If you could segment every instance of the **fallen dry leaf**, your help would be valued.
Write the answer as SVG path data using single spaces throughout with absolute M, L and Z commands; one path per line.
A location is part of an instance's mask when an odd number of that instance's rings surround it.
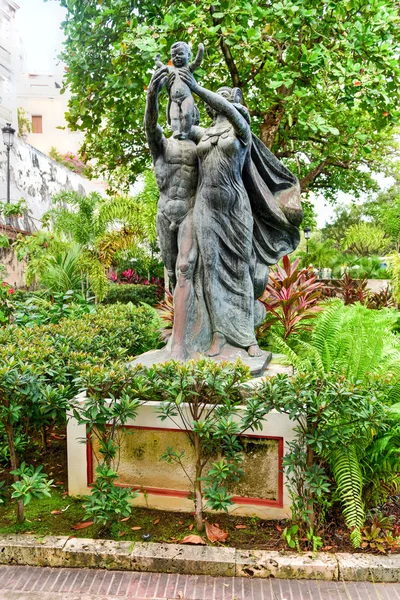
M 60 481 L 55 482 L 56 485 L 64 485 L 64 482 Z
M 205 540 L 200 536 L 191 534 L 193 535 L 189 535 L 182 539 L 180 543 L 185 544 L 206 545 L 206 544 Z
M 329 545 L 327 546 L 323 546 L 325 547 L 321 548 L 321 550 L 326 551 L 330 550 L 334 547 Z
M 119 536 L 121 536 L 121 537 L 127 534 L 125 533 L 127 532 L 122 531 L 120 533 L 119 531 Z
M 234 527 L 237 529 L 245 529 L 248 527 L 245 525 L 239 525 L 241 524 L 237 525 Z
M 282 532 L 282 527 L 281 527 L 278 525 L 276 525 L 276 529 L 280 532 Z
M 61 440 L 65 438 L 65 434 L 59 435 L 52 433 L 51 432 L 51 437 L 52 437 L 57 440 Z
M 178 521 L 179 526 L 180 525 L 183 525 L 185 523 L 182 521 Z
M 190 526 L 189 524 L 189 530 L 192 531 L 194 526 L 192 523 Z
M 205 523 L 207 538 L 212 542 L 223 542 L 227 540 L 228 536 L 228 532 L 225 531 L 221 529 L 215 524 L 211 524 L 206 521 Z
M 60 510 L 54 510 L 49 513 L 55 515 L 62 514 L 62 511 Z
M 135 527 L 131 527 L 131 530 L 135 531 L 140 530 L 143 528 L 139 526 L 133 526 Z
M 121 522 L 125 522 L 129 520 L 130 518 L 130 516 L 123 518 L 119 521 Z
M 153 523 L 153 525 L 157 525 L 160 521 L 159 517 L 158 519 L 156 519 Z
M 88 521 L 86 522 L 82 522 L 72 526 L 72 529 L 77 530 L 79 530 L 87 528 L 94 524 L 94 522 L 92 521 Z

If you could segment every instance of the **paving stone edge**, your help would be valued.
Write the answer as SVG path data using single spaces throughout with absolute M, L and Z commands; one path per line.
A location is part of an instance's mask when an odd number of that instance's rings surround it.
M 258 577 L 262 578 L 301 579 L 340 581 L 400 582 L 400 554 L 377 556 L 368 554 L 326 553 L 318 553 L 314 556 L 310 553 L 299 554 L 295 553 L 257 550 L 251 551 L 226 547 L 190 546 L 175 544 L 146 543 L 78 538 L 49 536 L 42 538 L 31 535 L 11 535 L 0 535 L 0 565 L 15 565 L 92 568 L 134 571 L 175 573 L 195 575 Z

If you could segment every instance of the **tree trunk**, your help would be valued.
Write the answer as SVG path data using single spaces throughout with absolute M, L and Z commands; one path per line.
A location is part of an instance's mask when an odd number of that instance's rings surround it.
M 10 455 L 10 460 L 11 466 L 13 471 L 17 470 L 19 466 L 14 442 L 13 429 L 9 420 L 4 424 L 7 435 Z M 24 522 L 24 508 L 23 501 L 19 500 L 17 503 L 17 524 L 20 524 Z M 14 482 L 20 481 L 18 475 L 13 475 Z
M 261 139 L 264 144 L 270 149 L 272 146 L 275 139 L 276 134 L 279 128 L 280 123 L 285 110 L 283 105 L 278 103 L 272 107 L 264 117 L 264 121 L 261 125 Z
M 202 498 L 201 473 L 201 446 L 199 434 L 195 434 L 194 444 L 195 446 L 196 467 L 195 484 L 195 519 L 196 527 L 198 532 L 202 532 L 204 528 L 203 518 L 202 509 L 203 511 L 202 502 Z
M 44 423 L 42 426 L 42 445 L 44 450 L 47 450 L 47 435 L 46 426 Z
M 307 508 L 310 512 L 309 513 L 310 525 L 314 530 L 315 524 L 315 520 L 314 505 L 312 493 L 311 491 L 308 491 Z M 314 451 L 307 445 L 307 467 L 310 468 L 314 465 Z

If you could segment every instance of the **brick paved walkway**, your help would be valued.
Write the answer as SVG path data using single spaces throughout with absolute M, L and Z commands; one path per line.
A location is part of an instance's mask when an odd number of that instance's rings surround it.
M 267 580 L 255 579 L 176 575 L 64 568 L 66 569 L 13 566 L 0 566 L 0 600 L 117 600 L 123 598 L 135 600 L 169 600 L 181 598 L 185 600 L 400 600 L 400 584 L 375 584 L 359 582 L 340 583 L 309 581 Z

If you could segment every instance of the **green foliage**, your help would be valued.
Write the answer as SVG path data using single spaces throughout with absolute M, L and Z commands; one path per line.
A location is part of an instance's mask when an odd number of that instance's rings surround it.
M 7 218 L 8 217 L 18 217 L 23 215 L 27 210 L 27 204 L 25 199 L 21 198 L 19 201 L 11 203 L 0 202 L 0 214 Z
M 347 229 L 343 243 L 343 248 L 360 256 L 366 256 L 372 254 L 378 254 L 383 253 L 389 248 L 389 243 L 384 231 L 380 226 L 370 223 L 362 222 L 351 226 Z
M 392 331 L 397 319 L 396 312 L 389 309 L 378 311 L 372 311 L 359 304 L 348 306 L 344 306 L 340 300 L 332 300 L 315 320 L 315 326 L 308 341 L 298 340 L 293 349 L 288 347 L 283 341 L 275 340 L 283 352 L 287 352 L 288 360 L 298 369 L 311 371 L 315 370 L 322 375 L 330 373 L 344 374 L 347 378 L 353 381 L 367 381 L 370 376 L 399 377 L 400 343 L 399 339 Z
M 84 370 L 79 379 L 79 385 L 87 392 L 84 402 L 76 402 L 73 411 L 78 422 L 85 425 L 91 443 L 98 442 L 93 446 L 98 448 L 96 478 L 90 496 L 85 496 L 85 519 L 93 518 L 95 523 L 99 523 L 109 529 L 114 521 L 130 515 L 131 511 L 130 501 L 138 494 L 129 489 L 115 487 L 115 481 L 119 478 L 117 473 L 121 435 L 124 431 L 123 427 L 129 420 L 135 420 L 140 402 L 135 396 L 135 379 L 137 371 L 124 364 L 116 363 L 105 366 L 93 365 Z
M 334 216 L 331 222 L 327 223 L 322 229 L 322 241 L 332 240 L 334 247 L 339 251 L 342 247 L 342 242 L 347 230 L 350 226 L 359 224 L 364 216 L 364 205 L 353 203 L 349 205 L 339 204 L 334 209 Z
M 291 263 L 289 256 L 283 256 L 283 266 L 277 265 L 270 273 L 268 284 L 260 300 L 266 309 L 266 317 L 264 323 L 257 329 L 257 337 L 263 339 L 273 325 L 279 323 L 283 332 L 284 341 L 290 336 L 297 334 L 303 331 L 311 329 L 310 322 L 322 308 L 317 305 L 321 298 L 323 283 L 317 281 L 315 276 L 311 269 L 300 269 L 298 259 Z
M 336 484 L 346 523 L 352 531 L 351 538 L 355 548 L 361 544 L 361 529 L 365 518 L 363 500 L 362 459 L 369 454 L 369 447 L 376 432 L 386 432 L 388 426 L 387 411 L 383 403 L 384 393 L 381 387 L 371 384 L 365 387 L 360 383 L 354 384 L 335 374 L 321 377 L 311 371 L 292 378 L 280 376 L 267 380 L 258 393 L 264 400 L 269 410 L 273 409 L 288 414 L 296 423 L 296 439 L 289 444 L 289 452 L 284 458 L 284 467 L 288 479 L 294 519 L 304 534 L 304 529 L 314 528 L 320 524 L 330 500 L 329 495 L 332 490 L 328 475 L 331 470 Z
M 132 508 L 131 503 L 138 493 L 129 488 L 117 487 L 114 481 L 118 479 L 118 474 L 105 464 L 101 464 L 96 467 L 96 478 L 91 490 L 90 496 L 84 496 L 85 508 L 85 519 L 89 520 L 93 520 L 95 524 L 99 524 L 108 530 L 112 524 L 130 516 L 132 512 Z
M 14 482 L 11 486 L 13 490 L 11 498 L 18 500 L 22 500 L 24 507 L 34 498 L 40 499 L 44 497 L 51 497 L 50 488 L 53 480 L 48 480 L 46 474 L 42 473 L 43 466 L 36 467 L 36 469 L 32 466 L 28 466 L 23 462 L 18 469 L 11 471 L 11 474 L 19 477 L 18 481 Z
M 396 305 L 398 306 L 400 299 L 400 253 L 393 253 L 386 257 L 389 264 L 389 270 L 394 296 L 396 300 Z
M 365 165 L 376 171 L 388 169 L 386 146 L 393 143 L 393 127 L 398 118 L 399 80 L 398 50 L 399 46 L 398 11 L 395 0 L 382 0 L 369 4 L 357 0 L 351 4 L 328 0 L 320 4 L 307 0 L 255 5 L 244 0 L 220 2 L 207 0 L 200 5 L 185 0 L 179 3 L 143 1 L 137 6 L 128 0 L 92 2 L 85 0 L 59 0 L 68 11 L 63 25 L 66 38 L 66 46 L 62 57 L 67 65 L 66 82 L 72 93 L 67 116 L 69 127 L 86 132 L 81 155 L 97 161 L 100 173 L 111 173 L 114 180 L 133 180 L 149 161 L 148 151 L 144 143 L 143 118 L 146 86 L 157 52 L 167 63 L 171 44 L 187 34 L 194 48 L 201 42 L 206 46 L 206 57 L 196 76 L 205 85 L 215 89 L 221 83 L 241 87 L 251 113 L 255 130 L 275 153 L 299 174 L 303 190 L 324 191 L 325 197 L 334 198 L 339 190 L 358 194 L 376 185 Z
M 22 107 L 18 107 L 17 109 L 18 119 L 18 136 L 21 137 L 25 134 L 27 134 L 31 133 L 32 129 L 32 124 L 31 120 L 27 114 L 27 112 Z
M 249 397 L 242 414 L 238 408 L 243 404 L 242 391 L 242 384 L 249 379 L 249 370 L 239 360 L 235 365 L 227 363 L 218 364 L 211 360 L 201 360 L 197 362 L 191 361 L 184 364 L 172 362 L 147 370 L 145 379 L 150 400 L 160 399 L 159 417 L 163 421 L 169 419 L 184 431 L 194 449 L 194 477 L 187 472 L 183 459 L 185 454 L 168 447 L 162 458 L 182 468 L 191 485 L 195 504 L 197 531 L 203 531 L 203 494 L 210 508 L 216 510 L 227 510 L 232 503 L 229 484 L 240 479 L 243 474 L 241 467 L 243 449 L 240 440 L 240 435 L 245 431 L 259 429 L 266 414 L 261 399 Z
M 128 250 L 134 251 L 136 247 L 146 248 L 152 259 L 156 247 L 155 218 L 158 196 L 155 192 L 154 177 L 145 174 L 145 186 L 143 191 L 133 198 L 120 196 L 104 198 L 94 192 L 84 197 L 75 192 L 62 192 L 53 198 L 54 207 L 43 216 L 44 225 L 51 225 L 57 234 L 67 239 L 74 249 L 70 251 L 76 253 L 75 261 L 77 276 L 79 272 L 78 288 L 86 289 L 87 285 L 83 275 L 87 278 L 98 301 L 103 300 L 108 290 L 106 271 L 117 256 Z M 69 262 L 68 254 L 63 260 Z M 67 289 L 77 289 L 71 286 Z M 54 275 L 54 268 L 50 272 Z
M 59 323 L 61 319 L 65 318 L 70 319 L 75 319 L 87 313 L 94 313 L 95 309 L 94 305 L 88 302 L 85 297 L 69 289 L 65 294 L 57 293 L 53 293 L 53 303 L 38 295 L 33 295 L 29 297 L 24 301 L 15 300 L 14 305 L 14 311 L 12 315 L 12 322 L 19 326 L 32 327 L 36 325 L 42 325 L 50 323 Z
M 154 285 L 126 284 L 111 284 L 107 293 L 103 301 L 104 304 L 113 304 L 117 302 L 122 303 L 126 303 L 130 302 L 135 305 L 139 305 L 143 302 L 152 306 L 154 306 L 159 302 L 159 298 L 157 295 L 158 287 Z
M 393 250 L 397 252 L 400 250 L 400 185 L 399 172 L 395 173 L 396 180 L 395 184 L 386 191 L 380 193 L 374 201 L 366 203 L 364 211 L 368 217 L 372 218 L 373 222 L 379 224 L 391 241 Z
M 332 471 L 336 482 L 338 491 L 343 507 L 343 513 L 347 526 L 352 529 L 350 537 L 354 547 L 359 547 L 362 541 L 361 530 L 364 524 L 365 516 L 362 500 L 362 495 L 363 483 L 361 469 L 355 448 L 354 446 L 335 449 L 331 456 Z

